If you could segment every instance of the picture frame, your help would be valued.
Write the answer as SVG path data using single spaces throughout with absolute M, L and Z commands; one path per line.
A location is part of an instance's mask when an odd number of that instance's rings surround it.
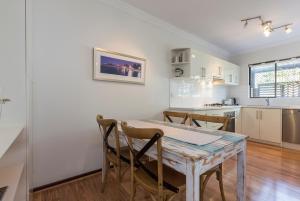
M 94 68 L 93 79 L 96 80 L 131 83 L 144 85 L 145 83 L 146 63 L 146 59 L 133 56 L 116 52 L 110 51 L 95 47 L 94 50 Z

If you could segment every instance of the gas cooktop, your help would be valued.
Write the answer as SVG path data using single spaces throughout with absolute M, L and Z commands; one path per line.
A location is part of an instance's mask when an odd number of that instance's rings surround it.
M 205 107 L 219 107 L 226 106 L 226 105 L 219 103 L 213 103 L 211 104 L 204 104 Z

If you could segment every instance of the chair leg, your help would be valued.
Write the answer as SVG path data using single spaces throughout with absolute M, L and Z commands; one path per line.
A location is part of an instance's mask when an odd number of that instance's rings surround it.
M 220 169 L 216 172 L 218 181 L 219 181 L 219 185 L 222 198 L 222 201 L 226 201 L 225 196 L 223 184 L 223 176 L 222 169 L 222 165 L 220 165 Z
M 204 198 L 204 192 L 207 184 L 210 178 L 213 174 L 215 172 L 210 172 L 209 174 L 205 175 L 201 175 L 200 178 L 201 183 L 200 188 L 201 188 L 200 191 L 200 200 L 202 201 Z
M 115 168 L 116 179 L 118 184 L 122 183 L 121 182 L 121 166 L 118 164 L 114 164 Z
M 203 201 L 204 199 L 204 175 L 201 175 L 200 178 L 200 200 Z
M 136 192 L 136 187 L 135 182 L 133 178 L 131 178 L 131 188 L 130 201 L 134 201 L 135 196 Z
M 107 177 L 110 165 L 110 163 L 106 158 L 106 166 L 105 164 L 106 168 L 105 167 L 106 171 L 104 175 L 102 175 L 102 180 L 101 191 L 103 194 L 107 181 Z
M 171 201 L 175 198 L 176 194 L 174 194 L 170 196 L 167 196 L 166 201 Z

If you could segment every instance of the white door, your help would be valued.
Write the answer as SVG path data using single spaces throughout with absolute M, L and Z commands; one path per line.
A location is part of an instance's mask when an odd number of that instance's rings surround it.
M 242 133 L 254 139 L 260 139 L 260 134 L 259 125 L 260 123 L 258 117 L 258 113 L 259 113 L 258 109 L 254 108 L 242 108 Z
M 282 141 L 282 130 L 281 123 L 282 125 L 281 118 L 281 110 L 279 109 L 262 109 L 261 108 L 259 117 L 260 119 L 260 136 L 261 140 L 267 141 L 275 143 L 281 143 Z

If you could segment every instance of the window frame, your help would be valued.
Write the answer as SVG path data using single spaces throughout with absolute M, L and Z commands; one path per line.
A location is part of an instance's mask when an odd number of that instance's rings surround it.
M 248 86 L 248 92 L 250 99 L 259 99 L 264 98 L 262 99 L 277 98 L 291 98 L 289 97 L 277 97 L 277 63 L 279 62 L 286 61 L 294 59 L 300 59 L 300 56 L 296 56 L 298 57 L 292 57 L 284 59 L 268 61 L 264 62 L 257 63 L 251 64 L 248 65 L 248 81 L 249 79 Z M 267 64 L 269 63 L 274 63 L 275 65 L 275 91 L 274 96 L 266 97 L 255 97 L 251 96 L 251 66 L 259 65 L 263 64 Z

